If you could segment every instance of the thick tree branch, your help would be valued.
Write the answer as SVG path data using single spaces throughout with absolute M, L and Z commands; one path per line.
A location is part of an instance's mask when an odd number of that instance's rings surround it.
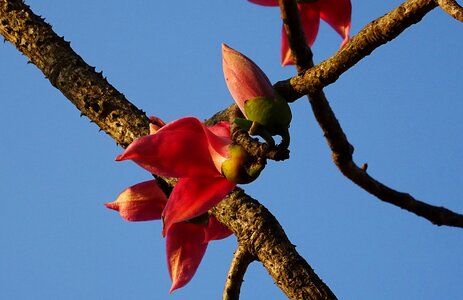
M 236 189 L 230 194 L 211 211 L 221 223 L 226 224 L 237 236 L 241 245 L 261 262 L 267 270 L 277 285 L 282 289 L 289 299 L 337 299 L 330 290 L 321 280 L 307 263 L 297 252 L 294 245 L 290 242 L 281 226 L 272 214 L 262 205 L 257 201 L 249 197 L 240 189 Z
M 60 90 L 80 111 L 123 146 L 127 146 L 135 139 L 148 133 L 149 120 L 144 113 L 133 105 L 119 92 L 107 82 L 100 73 L 96 73 L 93 68 L 86 64 L 70 47 L 69 43 L 54 33 L 50 25 L 46 24 L 43 19 L 37 16 L 20 0 L 0 0 L 0 33 L 11 42 L 39 68 L 56 88 Z M 331 299 L 335 298 L 327 286 L 321 281 L 308 264 L 298 253 L 273 215 L 259 203 L 245 194 L 241 189 L 236 190 L 225 198 L 212 212 L 218 220 L 234 231 L 242 246 L 246 247 L 251 254 L 259 259 L 277 284 L 290 299 Z
M 457 20 L 461 22 L 463 22 L 463 7 L 462 7 L 454 0 L 437 0 L 437 2 L 442 9 L 451 16 Z
M 104 131 L 112 136 L 117 143 L 125 147 L 131 143 L 136 137 L 148 134 L 148 128 L 149 120 L 144 113 L 132 104 L 103 77 L 102 72 L 98 73 L 73 51 L 69 43 L 54 33 L 50 25 L 45 22 L 42 18 L 36 15 L 21 1 L 11 1 L 1 0 L 0 5 L 0 32 L 4 38 L 12 43 L 38 67 L 55 87 L 61 91 L 81 112 L 92 120 Z
M 455 213 L 443 207 L 438 207 L 425 203 L 414 198 L 409 194 L 393 190 L 370 176 L 366 171 L 366 167 L 359 168 L 352 159 L 354 148 L 349 142 L 326 97 L 321 87 L 319 91 L 310 91 L 308 96 L 314 115 L 322 130 L 332 152 L 333 161 L 344 175 L 358 185 L 381 200 L 397 206 L 424 218 L 437 225 L 444 225 L 458 227 L 463 227 L 463 215 Z M 285 27 L 287 31 L 291 47 L 302 49 L 304 48 L 297 44 L 305 41 L 301 26 L 298 18 L 288 18 L 285 22 Z M 280 4 L 283 18 L 297 13 L 297 8 L 295 0 L 280 0 Z M 305 65 L 297 65 L 298 70 L 303 70 L 313 65 L 313 62 L 307 62 L 307 58 L 298 56 L 307 55 L 307 51 L 293 51 L 296 62 L 303 62 Z M 405 4 L 403 4 L 393 11 L 396 11 Z M 417 9 L 421 8 L 418 6 L 413 6 Z M 422 1 L 423 5 L 427 1 Z M 348 45 L 354 42 L 350 41 Z
M 370 23 L 357 34 L 341 49 L 333 56 L 314 67 L 305 71 L 299 75 L 283 81 L 277 82 L 274 86 L 281 95 L 290 102 L 295 100 L 312 92 L 316 92 L 328 85 L 335 82 L 342 74 L 382 45 L 392 40 L 401 34 L 405 29 L 418 22 L 430 11 L 438 5 L 432 0 L 409 0 L 387 14 Z

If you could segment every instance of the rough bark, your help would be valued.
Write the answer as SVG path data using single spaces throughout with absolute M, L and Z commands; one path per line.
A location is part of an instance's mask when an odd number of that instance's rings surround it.
M 314 115 L 321 129 L 332 152 L 333 161 L 341 172 L 354 183 L 381 200 L 399 207 L 426 219 L 434 224 L 458 227 L 463 227 L 463 215 L 455 213 L 444 207 L 437 207 L 416 199 L 407 193 L 397 191 L 376 180 L 367 173 L 367 165 L 360 167 L 353 161 L 354 147 L 350 144 L 325 95 L 322 88 L 315 90 L 309 90 L 308 98 Z M 359 45 L 363 45 L 356 37 L 360 36 L 367 41 L 386 41 L 420 19 L 436 5 L 428 0 L 411 0 L 404 3 L 383 17 L 373 22 L 364 29 L 344 47 L 350 48 L 356 40 Z M 310 49 L 307 45 L 297 13 L 297 8 L 295 0 L 280 0 L 281 12 L 290 45 L 293 50 L 298 71 L 307 73 L 320 66 L 314 66 Z M 384 31 L 377 33 L 373 30 L 365 30 L 374 24 L 382 24 L 378 29 Z M 400 29 L 395 26 L 389 29 L 388 24 L 396 24 L 399 18 L 405 24 Z M 418 10 L 422 14 L 411 13 Z M 343 49 L 338 53 L 343 53 Z
M 382 17 L 375 20 L 366 26 L 358 33 L 341 49 L 336 54 L 314 67 L 309 69 L 294 77 L 281 81 L 277 82 L 274 86 L 283 97 L 291 102 L 313 92 L 317 92 L 324 87 L 335 82 L 342 74 L 364 58 L 372 53 L 375 49 L 399 36 L 405 29 L 418 22 L 429 12 L 438 5 L 432 0 L 409 0 L 396 8 Z

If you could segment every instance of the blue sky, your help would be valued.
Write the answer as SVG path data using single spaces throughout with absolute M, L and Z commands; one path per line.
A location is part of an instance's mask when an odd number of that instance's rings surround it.
M 0 112 L 1 146 L 0 191 L 2 208 L 0 212 L 0 299 L 219 299 L 221 295 L 226 274 L 236 243 L 235 237 L 212 243 L 194 279 L 185 287 L 169 295 L 170 281 L 167 270 L 160 222 L 128 223 L 102 205 L 112 200 L 127 186 L 149 179 L 151 175 L 129 162 L 115 162 L 114 158 L 123 151 L 112 140 L 87 119 L 79 116 L 77 109 L 44 78 L 43 74 L 9 43 L 0 44 L 0 84 L 3 106 Z M 340 299 L 458 299 L 463 291 L 463 230 L 433 226 L 429 222 L 374 198 L 344 178 L 332 163 L 328 147 L 305 98 L 292 105 L 294 118 L 291 127 L 291 159 L 284 162 L 271 162 L 257 181 L 244 187 L 249 194 L 258 199 L 276 216 L 299 251 Z M 172 3 L 168 1 L 59 1 L 35 1 L 26 1 L 36 13 L 44 16 L 58 34 L 63 35 L 87 62 L 103 72 L 110 82 L 140 108 L 167 121 L 191 115 L 204 119 L 233 102 L 222 76 L 220 44 L 224 42 L 247 55 L 259 64 L 273 82 L 294 76 L 294 67 L 282 68 L 279 63 L 280 25 L 278 9 L 255 6 L 245 1 L 187 1 Z M 462 213 L 462 125 L 463 104 L 461 100 L 463 32 L 462 25 L 436 8 L 421 22 L 356 65 L 325 91 L 355 150 L 354 157 L 359 164 L 367 161 L 370 174 L 394 188 L 411 193 L 417 198 Z M 286 299 L 259 263 L 253 263 L 246 275 L 241 299 Z M 400 1 L 353 2 L 352 34 L 357 33 L 364 25 L 398 5 Z M 316 63 L 328 57 L 338 49 L 341 39 L 324 23 L 313 49 Z

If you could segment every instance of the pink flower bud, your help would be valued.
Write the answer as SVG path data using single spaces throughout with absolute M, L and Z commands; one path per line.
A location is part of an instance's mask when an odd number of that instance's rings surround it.
M 244 55 L 222 43 L 222 52 L 223 70 L 226 83 L 231 94 L 241 111 L 245 114 L 244 108 L 244 104 L 247 100 L 258 97 L 274 98 L 274 90 L 270 81 L 263 71 L 251 60 Z

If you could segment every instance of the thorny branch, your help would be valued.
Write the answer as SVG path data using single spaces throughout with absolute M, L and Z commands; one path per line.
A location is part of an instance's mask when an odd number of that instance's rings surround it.
M 222 299 L 225 300 L 238 300 L 239 298 L 241 286 L 243 281 L 244 275 L 250 263 L 256 259 L 239 243 L 237 249 L 234 254 L 233 258 L 226 281 Z
M 277 82 L 274 86 L 281 95 L 290 102 L 292 102 L 312 92 L 316 92 L 326 86 L 335 82 L 342 74 L 382 45 L 392 40 L 401 34 L 405 29 L 418 22 L 429 12 L 438 5 L 432 0 L 409 0 L 385 15 L 375 20 L 366 26 L 358 33 L 340 50 L 330 58 L 292 78 Z
M 368 192 L 374 195 L 379 199 L 404 209 L 424 218 L 437 225 L 444 225 L 458 227 L 463 227 L 463 215 L 457 214 L 443 207 L 433 206 L 418 200 L 406 193 L 396 191 L 376 180 L 366 172 L 366 166 L 361 168 L 356 165 L 352 157 L 354 149 L 348 140 L 327 99 L 321 87 L 319 90 L 309 91 L 309 99 L 314 115 L 322 130 L 332 152 L 333 161 L 342 173 L 348 178 Z M 288 18 L 298 12 L 295 0 L 280 0 L 282 16 L 291 46 L 300 51 L 293 51 L 299 72 L 313 66 L 313 62 L 303 57 L 299 57 L 309 53 L 299 43 L 305 43 L 303 32 L 298 18 Z M 379 23 L 387 23 L 388 21 L 382 19 L 388 16 L 395 18 L 397 13 L 415 6 L 418 10 L 422 6 L 428 6 L 431 1 L 427 0 L 410 0 L 400 6 L 384 17 L 377 20 L 370 24 Z M 345 46 L 352 48 L 355 38 Z M 368 35 L 363 37 L 369 39 Z M 365 29 L 361 31 L 369 32 Z
M 95 72 L 95 68 L 88 65 L 71 49 L 69 43 L 54 33 L 49 25 L 41 18 L 37 16 L 21 0 L 0 0 L 0 33 L 11 42 L 39 68 L 56 88 L 60 90 L 82 113 L 87 116 L 124 148 L 135 139 L 147 134 L 149 121 L 144 112 L 134 106 L 99 73 Z M 276 219 L 266 208 L 239 189 L 236 189 L 211 211 L 218 220 L 231 229 L 239 239 L 241 247 L 245 246 L 248 252 L 262 262 L 276 283 L 290 299 L 336 299 L 331 291 L 318 277 L 307 263 L 296 251 Z M 381 45 L 393 39 L 409 26 L 417 22 L 437 5 L 432 1 L 411 0 L 390 13 L 367 26 L 343 49 L 330 59 L 296 77 L 277 83 L 276 86 L 283 95 L 294 100 L 306 94 L 316 92 L 325 86 L 333 82 L 344 72 Z M 338 155 L 334 161 L 344 162 L 345 155 L 350 158 L 349 147 L 342 149 L 350 143 L 343 140 L 339 145 L 334 143 L 332 147 Z M 323 128 L 327 133 L 334 131 L 329 128 Z M 263 153 L 269 150 L 261 148 Z

